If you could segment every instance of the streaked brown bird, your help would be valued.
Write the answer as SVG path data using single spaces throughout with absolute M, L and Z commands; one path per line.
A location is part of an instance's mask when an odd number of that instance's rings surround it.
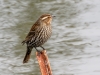
M 51 31 L 51 26 L 52 16 L 49 14 L 45 14 L 41 16 L 40 17 L 35 23 L 30 30 L 30 31 L 23 42 L 21 43 L 25 44 L 26 42 L 27 48 L 26 54 L 24 58 L 23 63 L 27 63 L 30 58 L 31 52 L 34 47 L 38 52 L 40 50 L 37 50 L 37 47 L 41 47 L 44 51 L 45 49 L 41 46 L 50 38 L 52 31 L 51 33 L 52 29 Z

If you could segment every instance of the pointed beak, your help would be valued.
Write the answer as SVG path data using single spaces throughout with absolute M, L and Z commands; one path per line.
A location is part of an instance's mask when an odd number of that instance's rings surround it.
M 54 15 L 52 15 L 52 17 L 57 17 Z

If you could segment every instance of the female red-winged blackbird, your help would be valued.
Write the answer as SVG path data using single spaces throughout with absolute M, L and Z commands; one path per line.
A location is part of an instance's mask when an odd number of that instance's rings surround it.
M 44 49 L 42 50 L 46 50 L 41 46 L 48 40 L 49 37 L 50 39 L 51 33 L 51 26 L 52 16 L 49 14 L 45 14 L 41 16 L 35 23 L 30 30 L 30 31 L 23 42 L 21 43 L 25 44 L 26 42 L 27 46 L 27 51 L 25 57 L 23 61 L 23 63 L 27 63 L 30 57 L 31 52 L 34 47 L 37 51 L 40 51 L 36 49 L 36 47 L 40 47 Z

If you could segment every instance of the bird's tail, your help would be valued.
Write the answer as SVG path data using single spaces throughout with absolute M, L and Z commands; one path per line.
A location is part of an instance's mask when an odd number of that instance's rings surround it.
M 23 63 L 27 63 L 30 58 L 31 53 L 32 49 L 32 48 L 27 46 L 27 49 L 26 54 L 24 58 Z

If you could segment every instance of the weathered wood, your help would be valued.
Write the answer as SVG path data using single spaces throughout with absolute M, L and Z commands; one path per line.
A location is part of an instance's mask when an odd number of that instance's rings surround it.
M 41 53 L 37 52 L 36 53 L 36 54 L 39 64 L 41 72 L 42 75 L 52 75 L 52 73 L 50 65 L 47 54 L 46 55 L 46 50 L 43 50 Z

